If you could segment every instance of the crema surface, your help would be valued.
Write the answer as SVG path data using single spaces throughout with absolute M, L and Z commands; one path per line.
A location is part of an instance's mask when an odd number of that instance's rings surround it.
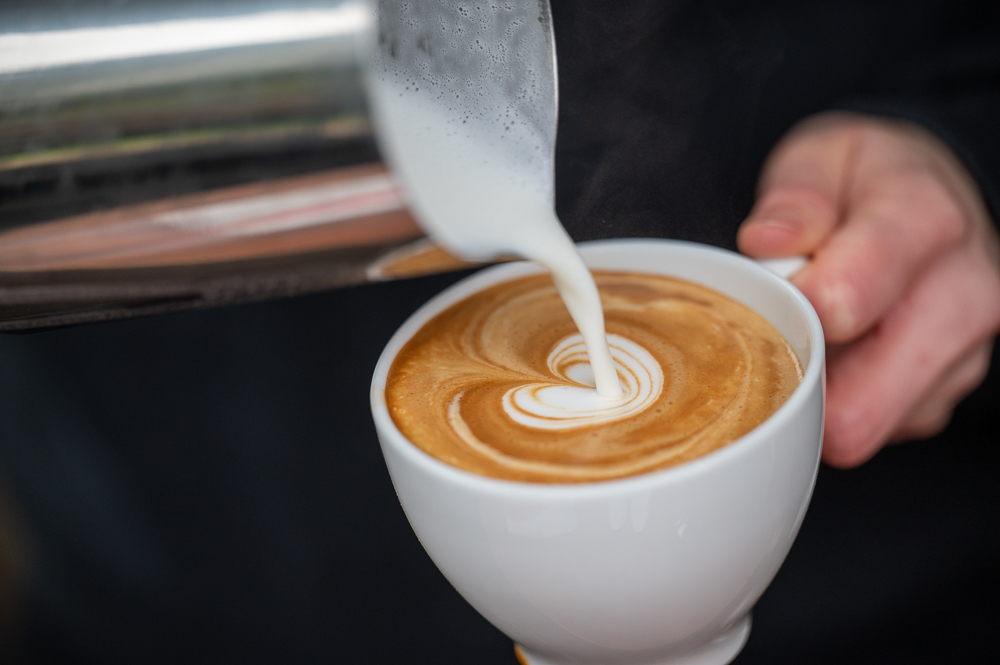
M 771 415 L 797 387 L 803 373 L 794 352 L 776 330 L 752 310 L 708 288 L 658 275 L 595 271 L 604 309 L 610 346 L 623 390 L 621 399 L 599 397 L 582 340 L 548 275 L 530 276 L 490 287 L 456 304 L 427 323 L 400 351 L 389 372 L 386 390 L 387 406 L 396 425 L 415 445 L 444 462 L 484 476 L 538 482 L 579 482 L 618 478 L 675 465 L 711 452 L 743 435 Z

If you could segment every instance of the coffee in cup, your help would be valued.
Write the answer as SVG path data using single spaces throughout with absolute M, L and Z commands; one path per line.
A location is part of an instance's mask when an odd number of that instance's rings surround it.
M 462 470 L 502 479 L 554 483 L 606 480 L 648 472 L 686 462 L 725 446 L 766 420 L 798 386 L 803 373 L 796 354 L 774 327 L 752 309 L 707 287 L 671 277 L 646 273 L 598 271 L 595 275 L 604 308 L 609 341 L 624 394 L 619 400 L 598 396 L 583 342 L 548 275 L 532 275 L 494 285 L 456 303 L 426 323 L 398 354 L 387 377 L 386 403 L 401 433 L 427 453 Z

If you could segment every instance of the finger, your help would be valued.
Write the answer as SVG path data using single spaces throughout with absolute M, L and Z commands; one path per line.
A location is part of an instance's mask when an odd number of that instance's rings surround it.
M 939 379 L 933 383 L 929 392 L 910 411 L 890 437 L 892 442 L 930 437 L 942 431 L 947 425 L 957 404 L 976 388 L 984 379 L 989 369 L 992 346 L 991 341 L 985 341 L 972 349 Z
M 770 258 L 795 254 L 811 254 L 838 222 L 845 173 L 851 157 L 854 132 L 840 129 L 840 125 L 810 123 L 794 131 L 775 148 L 764 167 L 758 186 L 758 200 L 738 232 L 737 243 L 742 252 L 756 258 Z
M 858 173 L 858 179 L 868 183 L 865 190 L 852 195 L 847 219 L 831 236 L 809 264 L 792 279 L 816 308 L 828 340 L 833 343 L 849 342 L 868 330 L 903 294 L 932 259 L 951 249 L 964 238 L 967 226 L 965 213 L 955 200 L 953 193 L 931 172 L 922 170 L 906 170 L 874 174 Z
M 827 409 L 823 457 L 831 466 L 854 467 L 870 458 L 890 437 L 937 381 L 971 349 L 993 336 L 1000 325 L 1000 282 L 993 267 L 965 249 L 954 251 L 940 260 L 919 279 L 912 290 L 865 336 L 841 350 L 828 364 Z

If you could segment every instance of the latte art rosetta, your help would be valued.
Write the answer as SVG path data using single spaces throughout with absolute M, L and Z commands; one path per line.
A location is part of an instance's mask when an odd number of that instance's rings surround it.
M 498 478 L 543 482 L 581 482 L 633 475 L 685 462 L 724 446 L 759 424 L 781 405 L 798 384 L 802 374 L 796 357 L 778 332 L 753 311 L 709 289 L 663 276 L 628 273 L 595 272 L 607 323 L 608 339 L 624 395 L 613 400 L 598 395 L 584 345 L 547 274 L 527 277 L 489 287 L 445 310 L 423 326 L 396 356 L 386 382 L 386 402 L 394 422 L 408 439 L 433 457 L 468 471 Z
M 510 389 L 503 397 L 504 412 L 516 423 L 530 428 L 555 431 L 609 423 L 636 415 L 655 403 L 663 388 L 663 373 L 657 361 L 640 346 L 618 335 L 608 335 L 609 344 L 624 394 L 620 399 L 601 398 L 594 388 L 593 372 L 589 364 L 582 337 L 577 334 L 564 339 L 551 350 L 547 364 L 552 376 L 562 379 L 561 383 L 545 382 L 533 383 Z

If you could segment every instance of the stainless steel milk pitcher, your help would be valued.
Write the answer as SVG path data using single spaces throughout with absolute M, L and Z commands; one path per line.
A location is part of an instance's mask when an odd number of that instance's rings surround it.
M 402 191 L 380 158 L 366 95 L 364 72 L 370 48 L 378 37 L 374 4 L 365 0 L 278 0 L 139 2 L 97 0 L 72 3 L 0 6 L 0 331 L 28 330 L 279 297 L 367 281 L 410 276 L 466 265 L 430 244 L 406 208 Z M 541 6 L 547 18 L 547 0 L 518 0 L 506 3 L 536 20 Z M 454 10 L 427 2 L 427 12 Z

